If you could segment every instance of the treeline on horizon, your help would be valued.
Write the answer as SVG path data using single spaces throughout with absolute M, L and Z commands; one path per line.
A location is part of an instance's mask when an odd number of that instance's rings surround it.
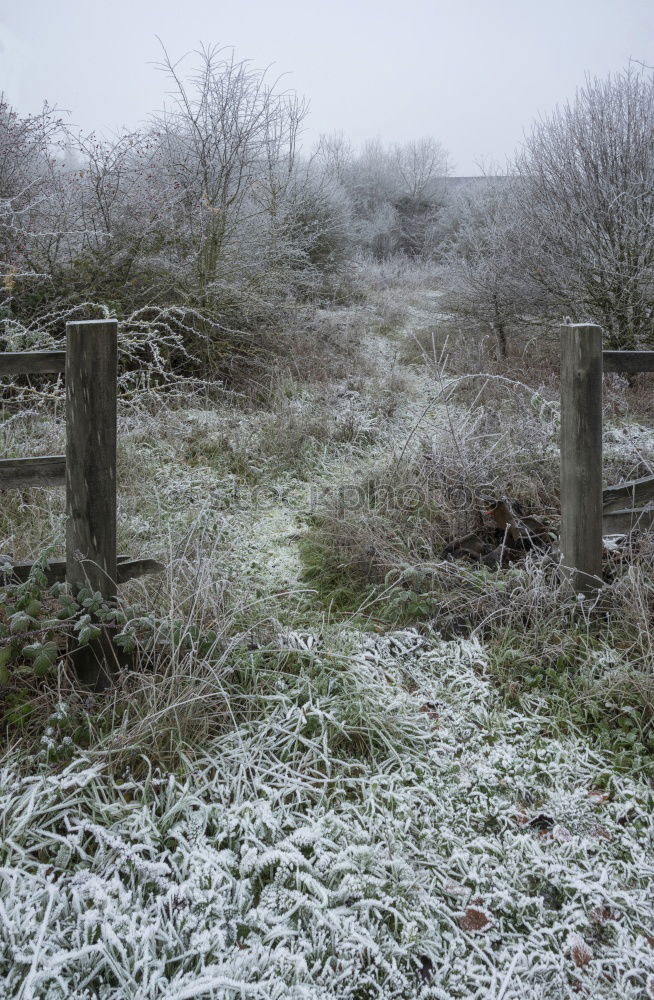
M 471 326 L 492 331 L 500 355 L 506 352 L 508 336 L 527 316 L 549 322 L 567 316 L 601 323 L 611 347 L 651 345 L 654 301 L 654 79 L 651 70 L 632 66 L 607 80 L 588 80 L 572 99 L 535 124 L 503 175 L 448 183 L 448 154 L 435 137 L 395 146 L 375 140 L 356 151 L 342 134 L 323 137 L 311 153 L 300 146 L 306 101 L 219 48 L 202 48 L 186 73 L 166 56 L 164 66 L 172 92 L 166 110 L 152 115 L 145 126 L 110 139 L 72 133 L 58 114 L 47 106 L 36 115 L 20 115 L 3 97 L 0 102 L 0 349 L 33 342 L 46 317 L 51 337 L 61 336 L 66 315 L 96 315 L 99 308 L 142 323 L 175 308 L 178 336 L 200 367 L 215 366 L 225 375 L 222 354 L 208 349 L 218 327 L 261 334 L 282 328 L 289 311 L 300 305 L 353 301 L 364 293 L 367 267 L 397 258 L 432 268 L 450 309 L 470 318 Z

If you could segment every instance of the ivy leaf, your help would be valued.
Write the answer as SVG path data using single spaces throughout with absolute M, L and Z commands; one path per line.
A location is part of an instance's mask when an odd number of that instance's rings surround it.
M 34 658 L 33 667 L 36 676 L 43 676 L 47 674 L 57 659 L 58 653 L 58 648 L 55 642 L 47 642 L 43 647 L 39 654 Z
M 87 644 L 97 638 L 101 635 L 101 629 L 93 624 L 90 614 L 83 615 L 75 624 L 74 628 L 78 635 L 78 640 L 81 645 Z
M 100 620 L 107 623 L 114 622 L 120 625 L 126 625 L 126 619 L 124 613 L 119 609 L 105 606 L 97 610 L 97 615 Z
M 63 604 L 61 610 L 57 614 L 57 618 L 61 621 L 73 618 L 79 609 L 78 605 L 73 602 Z
M 80 617 L 74 626 L 74 630 L 78 632 L 87 625 L 91 623 L 91 617 L 88 613 Z
M 56 618 L 50 618 L 46 619 L 42 619 L 39 626 L 45 630 L 47 629 L 56 630 L 61 624 L 60 620 Z

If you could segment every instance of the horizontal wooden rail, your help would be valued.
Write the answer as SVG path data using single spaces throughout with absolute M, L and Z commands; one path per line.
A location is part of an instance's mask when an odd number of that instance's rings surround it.
M 654 351 L 603 351 L 603 366 L 604 372 L 616 372 L 634 374 L 654 371 Z
M 66 351 L 35 351 L 33 352 L 10 352 L 0 353 L 0 377 L 15 375 L 33 374 L 64 373 L 66 361 Z
M 0 460 L 0 490 L 9 489 L 20 489 L 35 486 L 65 486 L 66 461 L 65 456 L 45 456 L 33 458 L 14 458 Z
M 164 565 L 156 560 L 148 558 L 120 561 L 117 563 L 117 582 L 119 585 L 146 575 L 150 575 L 160 573 L 164 571 Z
M 603 515 L 627 509 L 633 509 L 644 506 L 651 501 L 654 501 L 654 476 L 649 476 L 612 486 L 603 489 Z
M 121 584 L 143 576 L 162 572 L 164 568 L 163 564 L 153 559 L 141 559 L 131 560 L 126 557 L 119 557 L 117 564 L 117 584 Z M 13 564 L 9 569 L 0 572 L 0 585 L 6 585 L 11 582 L 24 582 L 28 578 L 34 564 L 27 562 Z M 44 570 L 48 586 L 66 581 L 66 560 L 50 560 Z
M 612 511 L 603 515 L 603 535 L 620 534 L 628 534 L 635 529 L 646 530 L 654 524 L 654 508 L 648 507 L 641 509 L 628 509 Z

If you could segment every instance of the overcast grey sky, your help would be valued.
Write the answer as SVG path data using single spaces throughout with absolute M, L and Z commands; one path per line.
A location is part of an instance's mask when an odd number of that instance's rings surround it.
M 449 150 L 456 174 L 476 173 L 479 160 L 505 162 L 534 116 L 573 94 L 587 72 L 601 76 L 624 67 L 630 58 L 654 64 L 654 0 L 319 0 L 118 0 L 101 4 L 96 0 L 0 0 L 0 88 L 22 112 L 37 110 L 44 98 L 69 111 L 72 124 L 111 133 L 122 125 L 133 126 L 161 105 L 166 82 L 153 65 L 161 54 L 155 35 L 160 36 L 174 58 L 204 42 L 234 46 L 237 56 L 288 74 L 287 82 L 312 102 L 305 141 L 310 143 L 322 132 L 342 130 L 357 144 L 376 136 L 397 142 L 432 134 Z

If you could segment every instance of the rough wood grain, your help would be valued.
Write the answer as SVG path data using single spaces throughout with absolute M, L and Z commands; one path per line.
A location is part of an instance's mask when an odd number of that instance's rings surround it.
M 8 352 L 0 353 L 0 378 L 14 375 L 61 373 L 65 371 L 66 356 L 65 351 L 36 351 L 32 352 Z
M 66 373 L 66 409 L 67 431 L 66 470 L 66 579 L 73 592 L 84 586 L 99 592 L 109 601 L 115 596 L 117 573 L 116 542 L 116 404 L 117 356 L 117 320 L 97 320 L 67 323 Z M 73 660 L 80 679 L 98 688 L 108 686 L 115 665 L 113 649 L 107 635 L 99 641 L 75 651 Z
M 654 351 L 603 351 L 603 368 L 605 372 L 615 372 L 631 374 L 654 371 Z
M 122 584 L 126 582 L 143 576 L 162 572 L 164 568 L 163 564 L 153 559 L 148 558 L 131 560 L 126 557 L 119 557 L 117 568 L 117 584 Z M 13 563 L 10 568 L 0 574 L 0 585 L 6 585 L 11 582 L 24 582 L 28 577 L 33 565 L 29 562 Z M 66 580 L 66 560 L 50 560 L 45 569 L 45 575 L 49 586 Z
M 615 511 L 641 507 L 654 499 L 654 476 L 649 476 L 608 487 L 603 491 L 603 511 L 605 515 Z
M 0 460 L 0 489 L 21 489 L 36 486 L 63 486 L 65 482 L 66 466 L 66 456 L 45 456 L 33 458 L 16 458 Z
M 156 560 L 148 558 L 128 560 L 119 563 L 117 569 L 117 580 L 118 584 L 122 584 L 134 579 L 149 575 L 160 573 L 164 571 L 164 565 Z
M 602 329 L 597 325 L 581 324 L 561 327 L 561 547 L 563 566 L 575 592 L 591 595 L 601 586 L 602 550 Z
M 654 508 L 645 508 L 643 509 L 632 509 L 616 510 L 604 514 L 603 521 L 603 535 L 618 534 L 627 534 L 634 530 L 647 530 L 654 525 Z

